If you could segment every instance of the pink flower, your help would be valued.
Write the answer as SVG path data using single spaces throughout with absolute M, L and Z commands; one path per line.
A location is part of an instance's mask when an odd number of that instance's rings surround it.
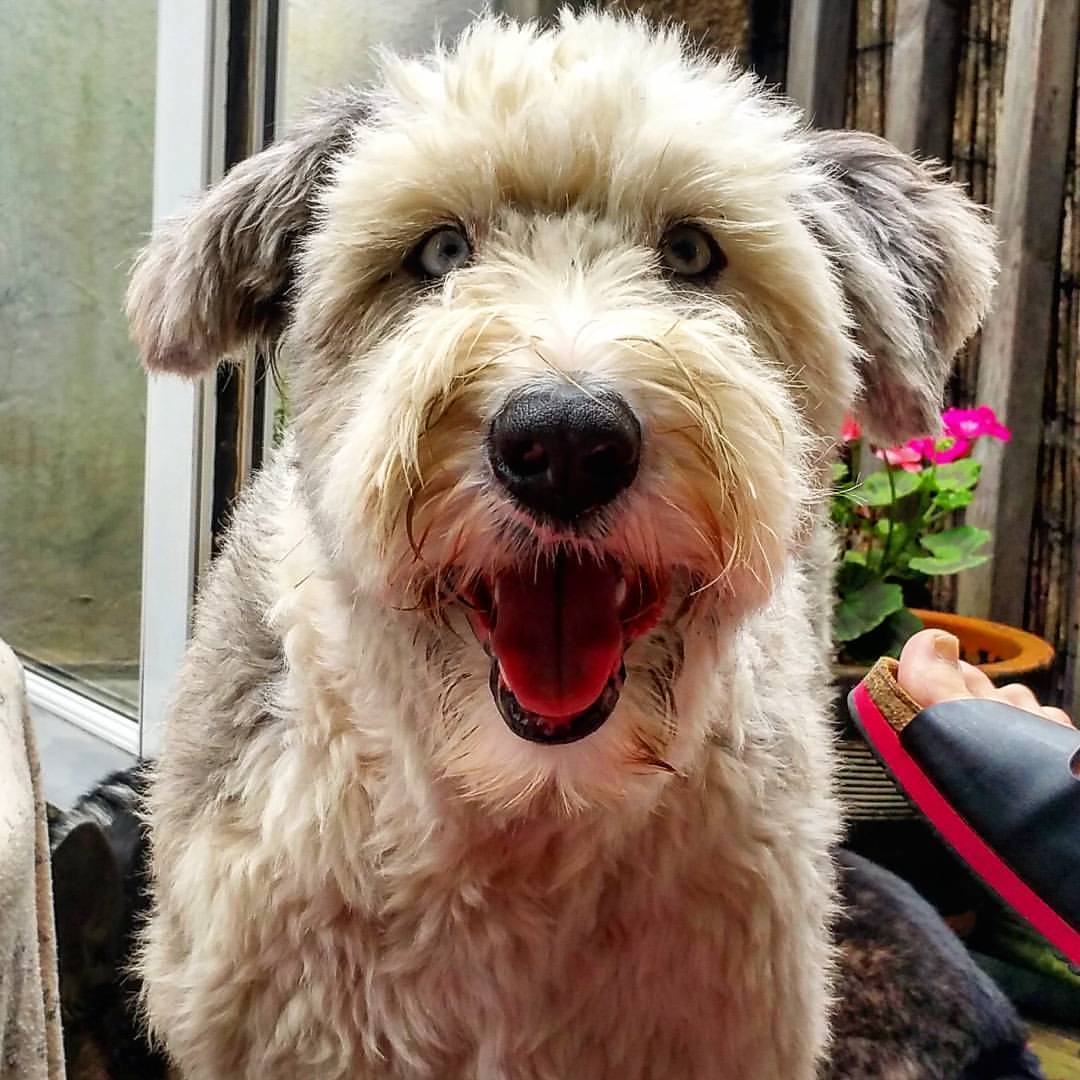
M 971 446 L 970 440 L 961 436 L 950 435 L 936 440 L 930 437 L 924 437 L 911 440 L 906 444 L 907 448 L 919 453 L 921 457 L 935 464 L 943 464 L 965 457 L 969 453 Z
M 922 454 L 908 445 L 874 450 L 875 456 L 884 459 L 890 467 L 899 467 L 908 472 L 917 472 L 922 470 Z
M 861 427 L 851 414 L 845 416 L 840 432 L 840 436 L 842 441 L 846 444 L 851 442 L 861 437 Z
M 1000 423 L 991 407 L 984 405 L 970 410 L 953 408 L 947 409 L 942 416 L 943 424 L 947 433 L 957 439 L 972 440 L 986 435 L 1007 442 L 1011 437 L 1011 432 L 1006 426 Z

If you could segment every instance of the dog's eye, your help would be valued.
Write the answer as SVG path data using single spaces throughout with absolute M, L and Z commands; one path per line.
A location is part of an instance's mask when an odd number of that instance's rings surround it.
M 660 252 L 665 266 L 673 273 L 684 278 L 701 279 L 717 273 L 725 267 L 727 259 L 713 237 L 701 228 L 687 224 L 672 226 L 661 239 Z
M 443 226 L 427 236 L 414 251 L 411 261 L 417 271 L 428 278 L 437 279 L 466 264 L 471 257 L 472 251 L 466 235 L 460 228 L 453 226 Z

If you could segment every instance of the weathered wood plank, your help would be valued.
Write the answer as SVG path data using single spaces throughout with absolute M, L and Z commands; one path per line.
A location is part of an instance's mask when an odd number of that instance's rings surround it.
M 844 122 L 854 0 L 792 0 L 787 69 L 787 94 L 804 109 L 817 126 L 827 128 L 842 127 Z
M 962 13 L 961 0 L 897 0 L 886 113 L 886 137 L 901 149 L 945 161 L 950 157 L 956 97 Z
M 1080 22 L 1080 0 L 1025 0 L 1012 4 L 1001 127 L 998 138 L 995 214 L 1001 237 L 1002 271 L 993 310 L 983 332 L 978 383 L 978 401 L 991 405 L 1014 433 L 1008 445 L 985 439 L 978 452 L 984 472 L 966 520 L 993 532 L 993 558 L 985 565 L 962 574 L 957 585 L 959 610 L 1017 624 L 1022 623 L 1038 466 L 1045 374 L 1055 315 L 1055 280 L 1059 257 L 1067 147 Z
M 529 20 L 550 21 L 560 5 L 554 0 L 504 0 L 491 4 L 493 8 L 517 21 L 524 22 Z M 571 3 L 566 6 L 577 7 L 581 5 L 575 3 Z

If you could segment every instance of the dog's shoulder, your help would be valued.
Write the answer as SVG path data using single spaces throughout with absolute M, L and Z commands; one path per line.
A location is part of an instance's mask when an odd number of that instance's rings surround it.
M 284 636 L 277 620 L 281 606 L 317 568 L 303 542 L 310 533 L 305 511 L 296 494 L 296 469 L 289 446 L 274 452 L 236 506 L 223 545 L 200 582 L 192 636 L 166 712 L 164 765 L 169 776 L 159 775 L 159 782 L 179 781 L 173 792 L 184 796 L 180 801 L 213 797 L 212 787 L 233 770 L 244 749 L 260 732 L 281 722 L 279 699 L 287 665 Z

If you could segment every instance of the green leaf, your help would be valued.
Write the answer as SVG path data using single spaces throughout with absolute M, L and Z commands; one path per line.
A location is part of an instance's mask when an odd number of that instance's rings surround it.
M 987 561 L 989 556 L 983 555 L 962 554 L 958 555 L 926 557 L 916 557 L 909 560 L 908 567 L 912 570 L 931 576 L 940 576 L 954 574 L 980 565 Z
M 921 485 L 921 474 L 895 469 L 876 472 L 867 477 L 861 484 L 852 491 L 852 497 L 858 502 L 871 507 L 887 506 L 915 492 Z M 892 475 L 892 486 L 890 487 L 889 475 L 890 471 Z
M 890 553 L 894 554 L 902 549 L 907 543 L 911 535 L 911 526 L 904 522 L 893 521 L 890 534 L 889 519 L 885 518 L 875 523 L 874 531 L 878 539 L 883 543 L 888 537 L 889 541 Z
M 881 643 L 881 654 L 898 658 L 903 647 L 910 637 L 924 628 L 924 623 L 907 608 L 903 608 L 893 613 L 882 625 L 880 630 L 887 634 L 887 639 Z
M 883 655 L 898 657 L 903 646 L 912 635 L 923 628 L 923 622 L 905 607 L 891 614 L 874 630 L 858 639 L 845 645 L 844 654 L 854 662 L 871 663 Z
M 991 534 L 986 530 L 967 525 L 962 525 L 950 529 L 930 534 L 920 538 L 921 545 L 933 554 L 942 557 L 971 554 L 990 540 Z
M 931 553 L 931 557 L 918 556 L 910 560 L 908 565 L 911 570 L 931 576 L 950 575 L 979 565 L 987 560 L 988 556 L 976 553 L 990 538 L 990 533 L 982 529 L 964 525 L 919 538 L 922 547 Z
M 838 461 L 831 464 L 832 476 L 833 485 L 837 485 L 847 480 L 849 476 L 849 469 L 845 462 Z
M 833 637 L 838 642 L 851 641 L 862 636 L 881 624 L 890 615 L 904 606 L 902 590 L 899 585 L 874 580 L 842 596 L 835 610 Z
M 973 490 L 969 489 L 958 490 L 948 489 L 943 491 L 939 491 L 934 495 L 933 503 L 936 508 L 946 511 L 951 511 L 963 508 L 970 504 L 974 495 Z
M 964 491 L 972 489 L 977 484 L 981 470 L 980 462 L 967 458 L 937 466 L 934 471 L 934 482 L 939 491 Z
M 848 551 L 837 569 L 836 580 L 836 592 L 842 598 L 857 591 L 874 579 L 873 573 L 868 567 L 865 553 L 853 551 Z

